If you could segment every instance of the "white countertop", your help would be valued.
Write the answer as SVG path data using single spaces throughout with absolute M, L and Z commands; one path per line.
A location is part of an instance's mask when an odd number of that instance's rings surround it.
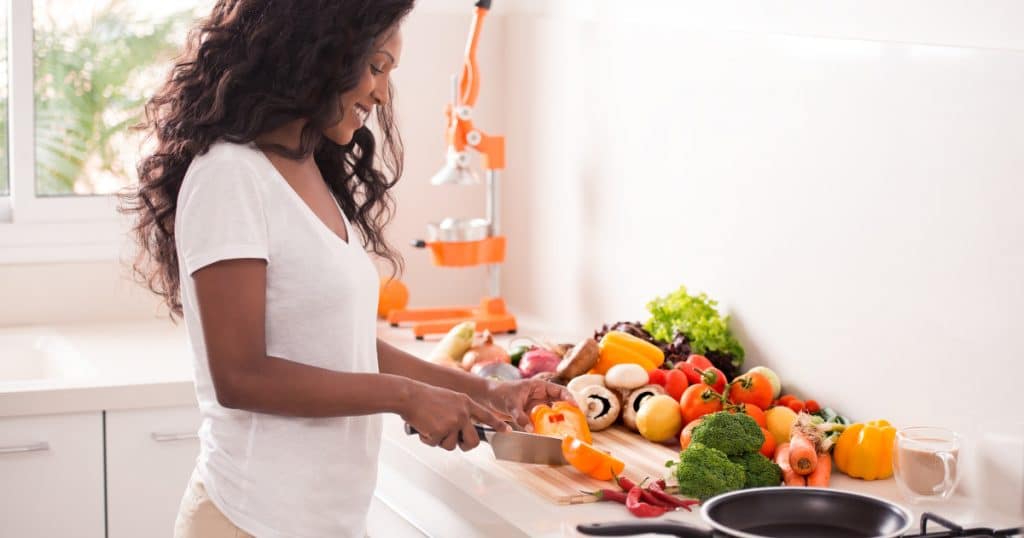
M 135 322 L 14 327 L 0 329 L 0 416 L 32 415 L 134 408 L 195 405 L 190 346 L 183 323 L 176 326 L 167 319 Z
M 0 329 L 0 372 L 20 379 L 0 378 L 0 417 L 121 409 L 195 405 L 189 344 L 184 328 L 163 320 L 129 323 L 11 328 Z M 377 497 L 431 536 L 525 536 L 536 537 L 577 536 L 576 524 L 632 518 L 623 506 L 610 503 L 557 506 L 501 474 L 493 463 L 493 455 L 484 447 L 467 453 L 447 452 L 420 444 L 417 438 L 404 435 L 401 418 L 386 415 Z M 997 513 L 968 498 L 960 497 L 937 507 L 906 506 L 918 517 L 925 508 L 962 524 L 1009 527 L 1023 523 L 1018 515 Z M 837 473 L 831 486 L 881 497 L 904 505 L 893 480 L 870 482 L 852 479 Z M 379 335 L 394 345 L 419 356 L 427 356 L 438 338 L 417 342 L 409 331 L 380 325 Z M 698 513 L 674 512 L 665 518 L 701 525 Z M 45 367 L 25 366 L 25 361 L 42 361 Z

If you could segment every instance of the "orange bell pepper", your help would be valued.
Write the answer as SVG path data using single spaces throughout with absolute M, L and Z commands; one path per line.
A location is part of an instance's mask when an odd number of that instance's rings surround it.
M 887 420 L 877 420 L 864 423 L 859 423 L 848 426 L 838 439 L 833 450 L 833 462 L 838 469 L 849 476 L 866 480 L 885 479 L 893 475 L 893 452 L 896 429 Z
M 591 442 L 592 438 L 585 414 L 576 406 L 568 402 L 556 402 L 550 407 L 544 403 L 535 407 L 531 410 L 531 421 L 535 433 L 563 438 L 570 436 L 580 439 L 587 443 Z
M 563 455 L 568 463 L 581 472 L 597 480 L 611 480 L 621 474 L 625 467 L 624 463 L 610 455 L 595 448 L 591 445 L 571 436 L 566 436 L 562 442 L 562 449 Z
M 649 372 L 658 368 L 664 361 L 664 353 L 660 348 L 642 339 L 621 331 L 610 331 L 604 335 L 599 343 L 599 360 L 594 368 L 594 372 L 603 375 L 613 366 L 620 364 L 638 364 Z

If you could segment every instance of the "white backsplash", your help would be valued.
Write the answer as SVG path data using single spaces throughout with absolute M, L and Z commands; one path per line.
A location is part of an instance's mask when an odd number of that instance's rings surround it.
M 775 367 L 788 389 L 824 402 L 860 420 L 886 418 L 901 426 L 930 424 L 951 427 L 967 437 L 966 464 L 989 474 L 992 434 L 1024 420 L 1016 409 L 1017 380 L 1024 372 L 1020 342 L 1024 330 L 1024 110 L 1024 47 L 1019 40 L 991 41 L 1024 19 L 1024 4 L 1006 4 L 964 19 L 971 32 L 944 32 L 960 2 L 910 3 L 885 11 L 877 2 L 832 4 L 805 12 L 778 12 L 801 2 L 765 2 L 763 12 L 730 17 L 706 2 L 638 2 L 629 10 L 604 7 L 587 14 L 513 14 L 506 19 L 507 101 L 510 156 L 505 205 L 510 252 L 505 281 L 515 312 L 545 320 L 556 332 L 585 335 L 605 321 L 643 319 L 645 302 L 682 284 L 721 300 L 748 352 L 748 363 Z M 986 478 L 983 485 L 1021 503 L 1021 467 L 1006 463 L 1003 474 Z M 859 27 L 839 22 L 840 10 Z M 967 480 L 964 491 L 982 490 Z

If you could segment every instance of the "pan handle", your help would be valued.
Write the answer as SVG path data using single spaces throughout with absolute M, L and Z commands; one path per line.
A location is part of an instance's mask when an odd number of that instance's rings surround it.
M 597 523 L 578 525 L 576 530 L 584 535 L 599 536 L 629 536 L 650 533 L 654 533 L 687 538 L 712 538 L 711 531 L 672 521 L 623 521 L 617 522 Z

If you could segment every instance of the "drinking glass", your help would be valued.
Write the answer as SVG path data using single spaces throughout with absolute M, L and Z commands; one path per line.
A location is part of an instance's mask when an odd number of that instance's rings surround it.
M 911 502 L 941 501 L 949 498 L 955 490 L 959 480 L 959 469 L 960 437 L 954 432 L 945 428 L 933 427 L 910 427 L 899 430 L 896 435 L 893 461 L 895 478 L 902 494 Z

